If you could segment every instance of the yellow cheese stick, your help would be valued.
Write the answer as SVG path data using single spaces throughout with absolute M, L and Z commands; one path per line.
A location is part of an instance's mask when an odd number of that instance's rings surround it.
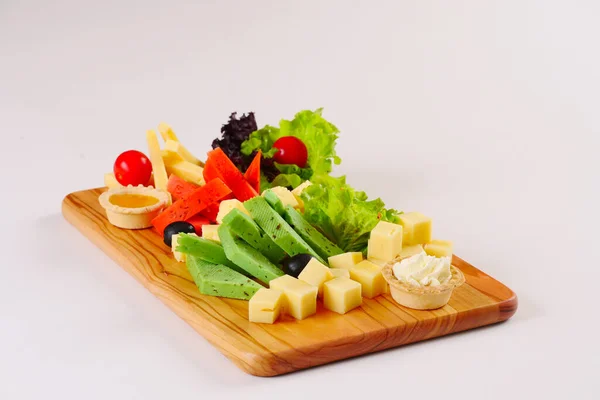
M 203 170 L 200 166 L 190 163 L 186 161 L 176 163 L 172 164 L 166 166 L 167 172 L 171 175 L 175 175 L 184 180 L 198 185 L 203 186 L 205 182 L 203 175 Z
M 165 140 L 165 149 L 176 152 L 182 156 L 185 160 L 193 164 L 203 166 L 204 164 L 198 159 L 180 142 L 175 141 L 171 139 Z
M 168 150 L 163 150 L 161 153 L 168 175 L 175 175 L 187 181 L 200 185 L 204 185 L 205 183 L 203 175 L 203 168 L 200 166 L 187 161 L 178 153 Z
M 158 127 L 158 129 L 166 145 L 166 149 L 177 152 L 187 161 L 197 165 L 204 166 L 204 163 L 194 156 L 179 140 L 177 136 L 173 130 L 171 126 L 163 122 L 161 122 Z
M 166 167 L 181 162 L 185 162 L 185 160 L 179 153 L 169 150 L 166 149 L 161 151 L 161 156 Z
M 149 151 L 150 160 L 152 165 L 155 187 L 156 189 L 167 191 L 167 184 L 168 178 L 164 162 L 162 156 L 160 147 L 156 133 L 152 130 L 148 130 L 146 135 Z
M 174 132 L 171 127 L 171 126 L 163 122 L 159 123 L 158 128 L 160 134 L 165 142 L 168 140 L 172 140 L 176 142 L 179 142 L 179 140 Z

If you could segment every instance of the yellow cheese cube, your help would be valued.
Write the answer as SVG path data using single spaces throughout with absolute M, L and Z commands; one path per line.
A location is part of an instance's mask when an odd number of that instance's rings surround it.
M 348 252 L 345 253 L 329 257 L 328 262 L 331 268 L 349 269 L 359 263 L 363 260 L 363 254 L 360 252 Z
M 418 212 L 411 212 L 399 215 L 400 220 L 400 224 L 403 228 L 403 241 L 405 245 L 422 244 L 428 243 L 431 241 L 432 223 L 432 219 Z
M 186 254 L 176 251 L 176 250 L 178 246 L 178 241 L 180 234 L 174 234 L 172 237 L 172 252 L 174 256 L 175 259 L 179 262 L 185 262 L 186 260 Z M 191 235 L 196 236 L 196 234 L 192 233 L 188 234 Z
M 122 186 L 117 180 L 114 174 L 112 173 L 106 173 L 104 176 L 104 185 L 110 189 L 111 188 L 117 188 Z
M 324 287 L 324 296 L 323 301 L 325 308 L 340 314 L 344 314 L 362 304 L 361 284 L 348 278 L 340 277 L 325 282 Z
M 285 312 L 295 318 L 300 320 L 316 313 L 316 301 L 318 292 L 318 288 L 305 282 L 288 275 L 285 275 L 270 281 L 270 288 L 283 292 L 283 301 L 282 305 Z
M 368 262 L 369 261 L 381 267 L 383 267 L 391 261 L 386 261 L 373 258 L 368 258 Z
M 330 269 L 316 259 L 312 258 L 305 267 L 299 275 L 298 279 L 305 282 L 318 287 L 318 296 L 322 298 L 323 290 L 323 284 L 327 281 L 333 279 L 333 275 Z
M 368 259 L 373 258 L 384 261 L 390 261 L 397 257 L 402 250 L 403 236 L 403 229 L 401 225 L 391 223 L 384 221 L 380 221 L 371 232 L 368 242 Z
M 381 272 L 383 268 L 367 260 L 365 260 L 350 269 L 350 273 L 351 279 L 360 283 L 362 287 L 362 293 L 364 297 L 373 298 L 387 291 L 387 283 Z
M 283 293 L 277 290 L 264 288 L 260 288 L 249 301 L 249 321 L 257 323 L 266 323 L 271 324 L 275 322 L 281 313 L 281 308 L 283 300 Z
M 237 209 L 248 215 L 250 215 L 243 205 L 243 203 L 236 199 L 231 199 L 229 200 L 225 200 L 221 201 L 218 214 L 216 218 L 218 224 L 222 223 L 223 219 L 234 209 Z
M 423 252 L 423 246 L 419 244 L 414 245 L 404 246 L 401 252 L 397 258 L 402 259 L 410 257 L 414 255 L 419 254 Z
M 289 205 L 297 209 L 299 206 L 298 200 L 296 198 L 289 189 L 281 186 L 277 186 L 270 189 L 273 193 L 275 193 L 281 201 L 283 203 L 284 207 Z
M 202 236 L 203 238 L 215 241 L 220 242 L 220 238 L 218 234 L 218 229 L 219 225 L 202 225 Z
M 330 270 L 334 278 L 344 277 L 346 278 L 350 278 L 350 274 L 349 269 L 337 268 L 330 268 Z
M 427 254 L 431 256 L 440 257 L 447 257 L 447 256 L 451 257 L 453 253 L 453 241 L 437 240 L 433 240 L 425 245 L 424 249 Z

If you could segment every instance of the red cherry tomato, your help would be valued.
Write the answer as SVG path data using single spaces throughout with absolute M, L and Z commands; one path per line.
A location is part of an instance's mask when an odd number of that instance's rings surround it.
M 134 150 L 129 150 L 119 155 L 115 161 L 113 170 L 116 178 L 119 183 L 124 186 L 131 185 L 135 186 L 140 185 L 147 185 L 151 177 L 152 167 L 150 160 L 141 152 Z
M 298 138 L 292 136 L 280 137 L 274 144 L 273 147 L 278 149 L 274 156 L 275 162 L 282 164 L 295 164 L 302 168 L 306 166 L 308 154 L 307 153 L 307 149 L 304 143 Z

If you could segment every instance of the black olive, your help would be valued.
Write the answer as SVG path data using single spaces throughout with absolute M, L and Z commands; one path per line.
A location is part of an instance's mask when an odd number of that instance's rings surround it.
M 167 246 L 171 247 L 172 243 L 172 236 L 179 233 L 195 233 L 195 229 L 193 225 L 187 222 L 183 221 L 177 221 L 170 224 L 165 228 L 164 233 L 164 242 Z
M 309 262 L 313 257 L 309 254 L 299 254 L 292 257 L 285 259 L 282 263 L 283 271 L 287 274 L 297 278 Z

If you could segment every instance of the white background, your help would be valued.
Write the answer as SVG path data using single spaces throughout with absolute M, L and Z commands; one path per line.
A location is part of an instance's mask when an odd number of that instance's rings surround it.
M 196 4 L 160 4 L 153 1 L 39 2 L 0 0 L 0 106 L 1 168 L 0 385 L 0 399 L 69 399 L 290 398 L 384 398 L 599 398 L 598 261 L 600 92 L 600 7 L 597 1 L 429 1 L 349 2 L 207 1 Z M 343 163 L 336 172 L 348 174 L 350 183 L 396 208 L 421 211 L 434 217 L 436 237 L 455 240 L 456 253 L 511 287 L 520 296 L 519 312 L 507 323 L 271 379 L 257 378 L 244 374 L 66 222 L 60 216 L 61 199 L 69 192 L 99 186 L 118 153 L 133 147 L 145 151 L 144 132 L 164 120 L 172 125 L 186 145 L 202 156 L 232 111 L 255 111 L 259 125 L 274 124 L 300 110 L 321 107 L 342 132 L 338 147 Z

